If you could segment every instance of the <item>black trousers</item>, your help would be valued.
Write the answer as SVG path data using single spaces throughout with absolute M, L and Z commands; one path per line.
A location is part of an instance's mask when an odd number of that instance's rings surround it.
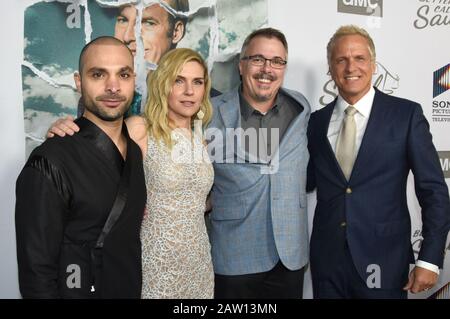
M 288 269 L 279 261 L 274 268 L 267 272 L 252 274 L 230 276 L 228 275 L 215 275 L 215 298 L 218 299 L 302 299 L 303 287 L 304 267 L 299 270 L 292 271 Z
M 335 264 L 329 265 L 329 272 L 320 276 L 314 273 L 313 265 L 311 265 L 313 286 L 313 294 L 315 299 L 407 299 L 407 292 L 401 289 L 389 289 L 369 288 L 366 283 L 359 274 L 353 262 L 350 251 L 346 242 L 338 249 L 340 250 L 339 259 Z

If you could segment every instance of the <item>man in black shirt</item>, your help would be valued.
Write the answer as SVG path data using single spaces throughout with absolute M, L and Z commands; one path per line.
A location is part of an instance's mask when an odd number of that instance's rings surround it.
M 80 134 L 63 138 L 57 137 L 48 140 L 32 152 L 17 181 L 16 190 L 16 228 L 20 291 L 24 298 L 139 298 L 141 291 L 141 248 L 139 233 L 145 205 L 146 195 L 141 153 L 139 148 L 130 138 L 122 117 L 129 107 L 133 97 L 135 78 L 132 53 L 122 42 L 112 37 L 100 37 L 85 46 L 81 52 L 79 73 L 75 74 L 75 81 L 86 108 L 82 116 L 75 121 L 80 128 Z

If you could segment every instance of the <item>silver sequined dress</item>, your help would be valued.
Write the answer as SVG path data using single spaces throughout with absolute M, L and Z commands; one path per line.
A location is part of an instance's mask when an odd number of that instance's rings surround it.
M 171 151 L 162 141 L 157 143 L 154 139 L 149 136 L 148 141 L 148 150 L 144 160 L 144 166 L 147 190 L 147 199 L 146 210 L 141 230 L 143 279 L 142 298 L 213 298 L 214 278 L 209 239 L 207 233 L 204 216 L 205 202 L 213 182 L 214 173 L 205 148 L 200 138 L 196 136 L 192 139 L 175 130 L 171 133 L 174 145 Z

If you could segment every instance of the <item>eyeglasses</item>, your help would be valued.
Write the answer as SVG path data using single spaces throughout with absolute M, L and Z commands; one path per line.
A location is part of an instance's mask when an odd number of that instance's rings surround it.
M 287 63 L 287 61 L 282 59 L 282 58 L 277 57 L 270 59 L 266 58 L 261 55 L 253 55 L 251 56 L 245 56 L 240 59 L 243 60 L 249 60 L 252 65 L 257 66 L 262 66 L 266 64 L 266 60 L 270 62 L 270 66 L 277 69 L 281 69 L 285 67 Z

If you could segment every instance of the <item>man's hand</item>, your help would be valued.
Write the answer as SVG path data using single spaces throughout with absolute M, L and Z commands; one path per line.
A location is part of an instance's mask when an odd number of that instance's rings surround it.
M 79 127 L 74 123 L 74 118 L 69 115 L 65 118 L 63 118 L 59 119 L 53 123 L 47 132 L 46 136 L 47 138 L 51 138 L 55 136 L 55 134 L 61 137 L 63 137 L 67 134 L 69 135 L 73 135 L 74 133 L 79 131 Z
M 210 195 L 208 195 L 206 200 L 205 209 L 205 214 L 210 213 L 210 212 L 212 209 L 212 203 Z
M 438 274 L 430 270 L 420 267 L 415 266 L 412 270 L 409 275 L 409 279 L 407 285 L 403 289 L 411 292 L 412 293 L 417 293 L 431 289 L 436 283 L 438 278 Z

